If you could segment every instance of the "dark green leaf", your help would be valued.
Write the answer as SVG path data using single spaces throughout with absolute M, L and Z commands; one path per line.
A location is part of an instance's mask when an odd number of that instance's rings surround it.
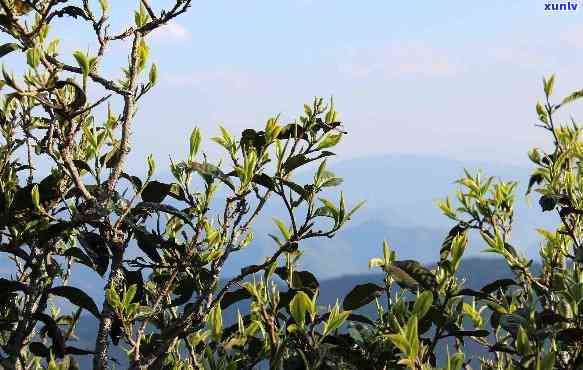
M 557 203 L 556 199 L 552 196 L 544 195 L 539 199 L 539 203 L 541 207 L 543 212 L 548 211 L 552 211 L 555 207 Z
M 499 319 L 499 325 L 514 336 L 517 334 L 519 327 L 527 328 L 526 327 L 528 323 L 527 319 L 526 319 L 519 315 L 515 314 L 502 314 Z
M 74 247 L 67 249 L 63 255 L 63 256 L 68 257 L 73 257 L 77 259 L 77 261 L 91 268 L 92 269 L 96 270 L 96 267 L 91 258 L 84 253 L 81 249 Z
M 281 182 L 299 195 L 300 195 L 302 199 L 307 200 L 308 200 L 309 197 L 308 192 L 305 188 L 300 185 L 290 181 L 281 178 Z
M 531 191 L 533 186 L 536 185 L 540 184 L 544 179 L 544 177 L 543 175 L 539 173 L 535 173 L 530 177 L 526 194 L 530 194 Z
M 572 345 L 583 342 L 583 329 L 579 328 L 569 328 L 560 331 L 557 335 L 557 340 L 564 343 L 568 345 Z
M 458 330 L 456 331 L 452 331 L 451 330 L 450 335 L 458 337 L 488 337 L 489 335 L 489 331 L 487 330 Z
M 61 286 L 59 287 L 55 287 L 50 290 L 50 293 L 67 299 L 72 303 L 80 307 L 85 309 L 94 315 L 98 320 L 100 317 L 99 309 L 91 297 L 81 289 L 69 286 Z
M 70 16 L 74 18 L 80 17 L 84 19 L 89 20 L 89 19 L 85 13 L 84 10 L 76 6 L 67 6 L 58 11 L 58 16 L 62 17 L 65 14 Z
M 294 271 L 292 279 L 292 284 L 294 289 L 307 289 L 314 292 L 319 288 L 319 283 L 317 279 L 311 272 L 307 271 Z M 287 281 L 289 273 L 287 269 L 283 267 L 279 267 L 274 271 L 282 280 Z
M 181 219 L 185 222 L 189 224 L 191 223 L 190 218 L 187 214 L 169 205 L 163 204 L 156 202 L 142 202 L 136 205 L 135 209 L 144 209 L 150 211 L 163 212 L 177 217 Z
M 279 139 L 287 139 L 296 138 L 300 139 L 308 140 L 308 136 L 305 132 L 302 126 L 301 126 L 297 124 L 288 124 L 282 128 L 278 136 Z
M 245 289 L 241 288 L 234 291 L 230 291 L 226 292 L 221 301 L 221 309 L 224 310 L 228 307 L 237 302 L 247 299 L 251 298 L 251 297 L 250 293 Z
M 274 179 L 263 173 L 260 174 L 256 174 L 253 179 L 253 183 L 254 181 L 255 183 L 263 186 L 270 190 L 275 190 L 275 184 Z
M 218 167 L 209 163 L 189 162 L 190 169 L 200 174 L 207 183 L 212 183 L 213 179 L 217 179 L 227 185 L 230 189 L 234 191 L 236 190 L 234 185 L 227 175 L 221 171 Z
M 124 275 L 126 286 L 130 286 L 135 285 L 137 289 L 133 299 L 131 303 L 138 303 L 142 301 L 145 297 L 144 290 L 144 283 L 142 274 L 140 270 L 132 271 L 133 270 L 128 270 L 124 268 Z
M 248 148 L 253 147 L 257 153 L 260 153 L 266 145 L 266 140 L 264 131 L 256 131 L 252 129 L 245 129 L 242 133 L 240 143 L 241 143 L 241 147 L 245 152 Z
M 143 190 L 141 194 L 142 200 L 146 202 L 150 202 L 159 203 L 163 201 L 166 196 L 167 196 L 171 189 L 171 185 L 163 183 L 156 181 L 150 181 Z
M 173 293 L 178 297 L 172 301 L 170 305 L 171 307 L 175 306 L 179 306 L 184 304 L 188 302 L 194 293 L 195 289 L 195 281 L 190 277 L 186 277 L 180 281 L 175 289 Z
M 73 87 L 75 92 L 75 100 L 71 103 L 70 108 L 75 111 L 82 108 L 86 102 L 86 95 L 81 87 L 71 80 L 65 81 L 57 81 L 54 86 L 59 89 L 63 88 L 68 85 Z
M 57 357 L 62 358 L 64 354 L 64 348 L 65 342 L 62 334 L 56 322 L 52 317 L 47 315 L 43 313 L 34 313 L 33 318 L 42 322 L 46 325 L 43 331 L 46 331 L 52 340 L 52 347 Z
M 30 343 L 28 348 L 33 355 L 39 357 L 48 358 L 50 355 L 50 350 L 43 344 L 39 342 L 34 342 Z
M 64 349 L 65 354 L 78 355 L 91 355 L 95 354 L 95 352 L 88 350 L 80 349 L 75 347 L 69 346 L 70 347 L 65 347 L 65 351 Z
M 92 169 L 85 161 L 77 160 L 73 160 L 74 163 L 77 168 L 80 169 L 84 170 L 92 174 L 94 174 L 93 170 Z
M 481 299 L 488 297 L 486 296 L 488 295 L 483 292 L 478 291 L 471 289 L 466 288 L 461 290 L 456 294 L 459 296 L 468 296 L 475 297 Z
M 140 190 L 143 185 L 141 180 L 139 177 L 130 175 L 124 172 L 122 172 L 121 177 L 126 179 L 131 182 L 135 190 L 136 191 Z
M 153 261 L 157 263 L 161 263 L 161 257 L 156 249 L 161 247 L 159 238 L 151 234 L 144 230 L 139 229 L 135 230 L 135 234 L 137 241 L 138 247 Z
M 403 261 L 396 261 L 391 265 L 385 265 L 384 268 L 390 276 L 392 276 L 399 285 L 411 289 L 416 289 L 420 287 L 431 290 L 437 286 L 437 282 L 435 277 L 431 271 L 424 267 L 419 262 L 412 260 L 405 260 Z
M 0 278 L 0 294 L 6 294 L 11 293 L 17 291 L 27 292 L 29 288 L 26 284 L 16 281 Z
M 16 50 L 20 49 L 20 47 L 18 44 L 14 43 L 6 43 L 0 46 L 0 57 L 2 57 Z
M 516 352 L 513 347 L 510 346 L 504 343 L 497 343 L 490 348 L 490 352 L 495 352 L 512 353 L 516 353 Z
M 513 285 L 517 285 L 515 281 L 511 279 L 500 279 L 495 281 L 484 286 L 481 290 L 484 294 L 489 294 L 494 292 L 500 289 L 504 290 L 508 287 Z
M 461 222 L 456 225 L 449 231 L 448 235 L 442 244 L 440 252 L 440 260 L 443 261 L 448 257 L 451 250 L 452 243 L 455 238 L 461 235 L 465 234 L 468 226 L 466 222 Z
M 116 315 L 114 315 L 109 335 L 111 339 L 113 344 L 117 346 L 123 334 L 123 324 L 119 317 Z
M 361 307 L 366 305 L 371 302 L 376 298 L 380 296 L 386 289 L 375 284 L 369 283 L 365 283 L 367 284 L 358 285 L 353 288 L 347 295 L 344 299 L 343 304 L 343 310 L 353 310 Z
M 95 233 L 89 232 L 83 232 L 78 235 L 78 239 L 92 261 L 95 267 L 95 271 L 102 276 L 104 275 L 107 270 L 109 263 L 109 252 L 107 247 L 104 241 L 101 236 Z
M 287 159 L 283 166 L 284 172 L 288 173 L 304 165 L 322 158 L 334 155 L 334 153 L 326 151 L 322 151 L 317 157 L 310 158 L 302 154 L 298 154 L 291 157 Z

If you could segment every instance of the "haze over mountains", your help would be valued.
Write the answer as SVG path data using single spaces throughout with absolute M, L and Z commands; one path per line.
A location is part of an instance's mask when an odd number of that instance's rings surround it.
M 427 264 L 436 261 L 441 243 L 454 222 L 442 215 L 435 204 L 435 200 L 453 194 L 457 186 L 454 181 L 463 175 L 463 168 L 473 171 L 480 168 L 485 175 L 494 175 L 502 179 L 519 181 L 516 203 L 516 222 L 512 244 L 520 251 L 536 259 L 537 237 L 534 230 L 539 227 L 550 226 L 554 221 L 554 215 L 541 213 L 536 194 L 530 197 L 532 205 L 528 206 L 524 194 L 531 169 L 493 163 L 465 162 L 443 158 L 401 155 L 389 155 L 340 161 L 331 161 L 328 166 L 336 175 L 344 178 L 344 183 L 325 196 L 337 201 L 337 193 L 342 190 L 349 206 L 361 200 L 368 201 L 365 205 L 334 239 L 307 240 L 302 247 L 305 253 L 299 268 L 312 271 L 321 279 L 368 273 L 368 260 L 382 253 L 382 240 L 387 239 L 396 251 L 399 259 L 417 259 Z M 224 277 L 236 275 L 244 265 L 260 263 L 275 250 L 274 242 L 268 237 L 268 233 L 278 233 L 272 218 L 277 217 L 286 220 L 280 204 L 272 202 L 256 225 L 254 242 L 242 251 L 235 253 L 224 269 Z M 100 296 L 104 283 L 97 274 L 78 264 L 71 284 L 86 289 Z M 492 256 L 479 252 L 485 244 L 478 238 L 473 238 L 466 256 L 487 258 Z M 9 262 L 5 260 L 0 262 L 0 271 L 4 276 L 11 273 Z M 310 180 L 300 173 L 294 181 L 303 184 Z M 102 298 L 96 300 L 100 306 Z
M 330 240 L 323 239 L 306 241 L 303 249 L 306 253 L 301 261 L 302 268 L 317 272 L 319 276 L 328 278 L 348 274 L 366 273 L 368 260 L 382 253 L 381 244 L 384 239 L 388 240 L 401 259 L 417 259 L 426 263 L 435 262 L 440 246 L 445 236 L 454 223 L 443 215 L 435 204 L 435 200 L 453 195 L 458 186 L 453 182 L 464 174 L 464 168 L 471 172 L 481 169 L 484 176 L 494 176 L 506 181 L 519 181 L 519 186 L 516 195 L 516 211 L 513 244 L 520 251 L 533 258 L 537 257 L 536 253 L 538 240 L 535 229 L 541 227 L 548 227 L 555 222 L 553 214 L 540 212 L 537 194 L 532 194 L 529 200 L 524 196 L 530 173 L 530 168 L 492 163 L 468 162 L 441 158 L 404 155 L 389 155 L 332 162 L 328 166 L 336 175 L 344 178 L 344 183 L 330 193 L 330 199 L 337 200 L 337 192 L 342 189 L 349 205 L 365 199 L 365 205 L 336 237 Z M 267 237 L 267 233 L 276 231 L 271 216 L 282 212 L 275 206 L 265 212 L 266 217 L 257 224 L 256 244 L 240 254 L 235 263 L 228 266 L 227 272 L 237 273 L 239 263 L 257 263 L 274 250 L 273 242 Z M 466 256 L 492 257 L 480 252 L 485 244 L 478 238 L 473 238 Z M 300 185 L 310 180 L 299 174 L 296 179 Z

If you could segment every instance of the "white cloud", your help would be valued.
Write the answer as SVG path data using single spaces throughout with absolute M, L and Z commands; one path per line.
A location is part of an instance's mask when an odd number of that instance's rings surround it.
M 151 37 L 153 41 L 169 42 L 188 41 L 192 39 L 192 35 L 188 29 L 178 23 L 173 21 L 159 28 L 152 32 Z

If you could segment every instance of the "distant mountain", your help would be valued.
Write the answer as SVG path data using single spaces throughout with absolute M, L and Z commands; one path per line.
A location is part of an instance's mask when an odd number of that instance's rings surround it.
M 466 287 L 478 290 L 486 284 L 498 279 L 511 277 L 512 273 L 503 260 L 499 258 L 484 259 L 478 258 L 469 258 L 462 261 L 458 275 L 466 279 Z M 343 299 L 353 287 L 359 284 L 374 283 L 383 286 L 383 275 L 379 273 L 370 273 L 359 275 L 347 275 L 320 281 L 320 294 L 319 305 L 334 305 L 337 300 L 342 304 Z M 95 318 L 89 315 L 83 315 L 77 329 L 78 342 L 75 347 L 92 349 L 97 330 L 97 322 Z M 229 316 L 233 316 L 237 307 L 244 315 L 248 308 L 248 301 L 243 301 L 232 307 L 231 312 L 225 312 L 226 325 L 229 325 Z M 357 311 L 373 319 L 377 318 L 374 302 Z M 119 368 L 125 368 L 124 355 L 121 349 L 121 344 L 113 349 L 112 354 L 120 363 Z M 78 357 L 82 369 L 90 368 L 90 356 Z M 468 353 L 482 354 L 482 349 L 469 343 Z

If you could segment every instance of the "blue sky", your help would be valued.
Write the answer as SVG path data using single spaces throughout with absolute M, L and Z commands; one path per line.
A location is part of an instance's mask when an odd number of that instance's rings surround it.
M 161 83 L 143 100 L 134 129 L 135 146 L 130 159 L 130 166 L 142 169 L 144 156 L 153 151 L 161 164 L 167 163 L 167 152 L 179 157 L 186 152 L 186 138 L 194 124 L 202 128 L 206 138 L 215 135 L 219 122 L 236 133 L 247 127 L 262 127 L 267 117 L 280 113 L 284 119 L 293 119 L 313 96 L 333 96 L 349 133 L 338 150 L 341 159 L 400 153 L 526 164 L 526 152 L 532 145 L 547 145 L 545 134 L 535 127 L 534 105 L 541 96 L 541 76 L 557 72 L 557 94 L 562 95 L 583 87 L 580 63 L 583 59 L 583 12 L 545 14 L 543 0 L 439 1 L 372 1 L 360 2 L 336 0 L 252 1 L 218 1 L 195 1 L 189 12 L 150 37 L 151 59 L 159 65 Z M 95 48 L 89 33 L 69 27 L 56 29 L 55 34 L 62 36 L 63 53 Z M 131 11 L 138 1 L 111 2 L 113 31 L 133 22 Z M 122 44 L 111 49 L 103 69 L 118 74 L 126 58 Z M 576 116 L 583 111 L 576 106 L 567 112 Z M 160 7 L 172 3 L 165 0 L 152 2 Z M 210 145 L 210 154 L 219 153 Z

